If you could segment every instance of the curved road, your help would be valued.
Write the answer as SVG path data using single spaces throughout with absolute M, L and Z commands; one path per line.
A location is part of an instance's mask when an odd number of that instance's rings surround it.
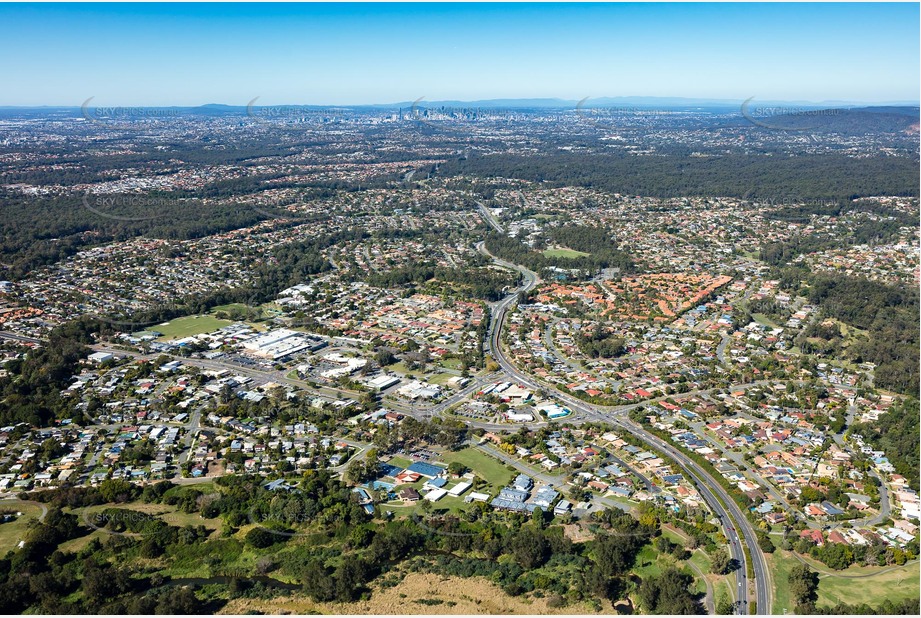
M 754 577 L 756 609 L 758 614 L 770 614 L 770 579 L 764 557 L 758 545 L 754 530 L 740 509 L 721 485 L 697 464 L 672 445 L 645 430 L 628 419 L 620 416 L 612 417 L 612 413 L 557 391 L 553 394 L 572 409 L 591 419 L 615 424 L 673 459 L 695 484 L 702 497 L 719 518 L 729 545 L 731 557 L 741 566 L 736 571 L 738 608 L 740 614 L 749 614 L 749 587 L 747 579 L 747 559 L 743 548 L 743 544 L 749 549 Z M 525 278 L 524 284 L 495 306 L 490 327 L 490 346 L 493 356 L 505 372 L 520 382 L 535 389 L 542 388 L 532 378 L 515 367 L 504 354 L 501 345 L 501 329 L 508 310 L 516 301 L 519 292 L 532 290 L 539 280 L 535 272 L 491 256 L 482 242 L 476 246 L 479 251 L 492 258 L 498 265 L 512 268 L 519 271 Z

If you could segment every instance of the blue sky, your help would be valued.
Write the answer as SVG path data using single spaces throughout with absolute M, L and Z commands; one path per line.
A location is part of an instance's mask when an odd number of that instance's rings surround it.
M 243 105 L 259 95 L 258 104 L 351 104 L 425 100 L 551 97 L 652 96 L 772 100 L 918 101 L 919 95 L 919 4 L 819 4 L 464 4 L 334 5 L 250 4 L 64 4 L 0 4 L 0 105 L 78 105 L 93 95 L 93 105 L 193 105 L 216 103 Z

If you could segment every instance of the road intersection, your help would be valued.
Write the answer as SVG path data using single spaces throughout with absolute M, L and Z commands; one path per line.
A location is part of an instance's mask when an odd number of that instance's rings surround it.
M 610 423 L 620 427 L 676 462 L 695 484 L 702 497 L 717 516 L 724 531 L 730 550 L 730 556 L 741 566 L 735 572 L 738 588 L 736 595 L 738 612 L 742 614 L 750 613 L 748 565 L 752 567 L 755 596 L 755 611 L 759 614 L 771 614 L 771 583 L 764 556 L 758 544 L 754 529 L 725 489 L 700 466 L 675 447 L 633 423 L 623 412 L 645 405 L 649 402 L 614 408 L 595 406 L 555 390 L 552 395 L 586 419 Z M 540 280 L 535 272 L 491 256 L 482 242 L 477 244 L 478 251 L 492 258 L 497 265 L 517 270 L 524 279 L 522 285 L 494 306 L 489 332 L 490 352 L 503 371 L 523 384 L 535 389 L 545 388 L 536 379 L 518 369 L 502 351 L 501 334 L 505 316 L 518 299 L 518 293 L 532 290 Z

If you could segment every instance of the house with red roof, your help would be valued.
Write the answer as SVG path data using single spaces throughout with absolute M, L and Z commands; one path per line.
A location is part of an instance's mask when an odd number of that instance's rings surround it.
M 801 531 L 800 538 L 808 540 L 820 547 L 824 545 L 824 538 L 821 530 L 813 529 L 808 529 Z

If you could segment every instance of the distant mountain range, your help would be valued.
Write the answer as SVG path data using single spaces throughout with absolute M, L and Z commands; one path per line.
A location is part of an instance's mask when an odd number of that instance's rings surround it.
M 417 106 L 428 107 L 469 107 L 492 108 L 539 108 L 558 109 L 573 108 L 577 106 L 589 108 L 622 107 L 633 106 L 639 108 L 657 109 L 664 108 L 740 108 L 743 100 L 670 97 L 657 97 L 625 96 L 623 97 L 589 97 L 578 100 L 553 98 L 515 99 L 494 99 L 470 101 L 427 101 L 423 99 L 417 102 Z M 814 109 L 814 108 L 867 107 L 871 105 L 866 102 L 833 100 L 817 102 L 799 101 L 757 100 L 753 99 L 751 103 L 760 106 L 793 106 Z M 882 102 L 871 106 L 919 106 L 918 102 Z M 389 105 L 373 105 L 368 107 L 411 107 L 416 102 L 402 102 Z
M 253 105 L 252 109 L 287 107 L 301 107 L 309 109 L 388 109 L 429 108 L 534 109 L 552 109 L 634 107 L 638 109 L 737 109 L 743 104 L 743 100 L 669 97 L 624 96 L 620 97 L 589 97 L 581 100 L 553 98 L 493 99 L 468 101 L 452 100 L 429 101 L 424 99 L 391 103 L 352 105 L 305 105 L 294 103 L 275 105 Z M 749 104 L 753 107 L 795 107 L 799 109 L 846 108 L 878 112 L 883 108 L 902 110 L 906 108 L 918 108 L 919 101 L 890 101 L 871 104 L 859 101 L 833 100 L 815 102 L 803 101 L 760 100 L 752 98 Z M 115 108 L 161 109 L 178 110 L 189 113 L 205 113 L 215 115 L 245 113 L 250 106 L 213 103 L 199 106 L 108 106 Z M 0 106 L 0 110 L 80 110 L 81 106 Z M 89 109 L 101 108 L 108 105 L 100 100 Z

